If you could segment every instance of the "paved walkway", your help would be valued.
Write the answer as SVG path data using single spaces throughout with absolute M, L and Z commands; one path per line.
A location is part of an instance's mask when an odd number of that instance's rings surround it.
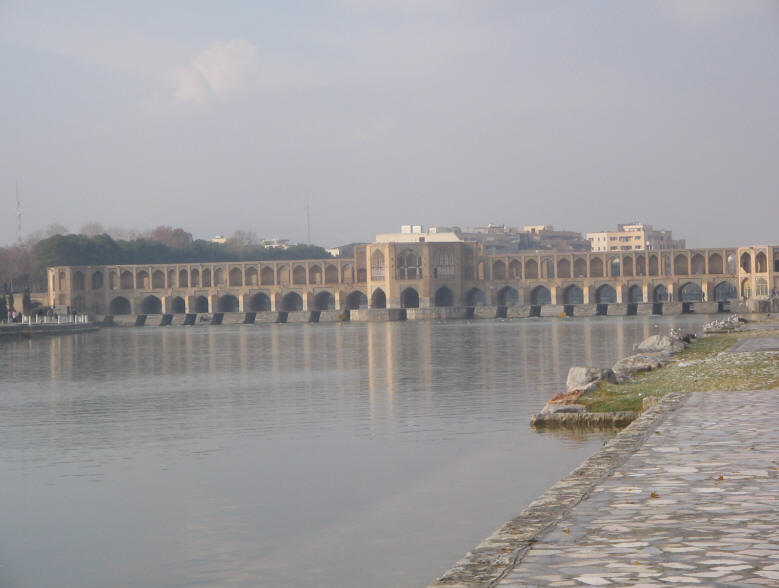
M 516 567 L 497 584 L 501 588 L 539 586 L 779 586 L 779 390 L 717 393 L 694 393 L 657 428 L 644 445 L 610 476 L 596 485 L 591 495 L 533 544 Z

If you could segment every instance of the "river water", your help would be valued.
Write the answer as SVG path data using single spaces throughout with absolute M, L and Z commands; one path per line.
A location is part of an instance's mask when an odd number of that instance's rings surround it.
M 610 365 L 644 337 L 677 325 L 694 330 L 706 317 L 688 315 L 680 317 L 646 317 L 383 323 L 254 325 L 107 329 L 97 333 L 1 343 L 0 364 L 0 586 L 59 587 L 146 586 L 378 587 L 423 586 L 601 446 L 608 435 L 531 432 L 527 420 L 563 385 L 570 365 Z

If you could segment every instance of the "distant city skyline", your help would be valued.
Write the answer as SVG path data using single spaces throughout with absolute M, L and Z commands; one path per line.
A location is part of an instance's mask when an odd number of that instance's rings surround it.
M 51 1 L 0 4 L 0 245 L 12 244 L 17 237 L 16 181 L 21 198 L 24 237 L 58 222 L 74 232 L 89 221 L 143 232 L 159 225 L 181 227 L 204 239 L 248 229 L 261 237 L 307 242 L 306 201 L 310 202 L 311 242 L 327 246 L 367 240 L 405 224 L 476 226 L 496 222 L 519 227 L 537 223 L 580 232 L 611 230 L 619 223 L 637 221 L 669 229 L 691 247 L 776 243 L 779 194 L 779 4 L 770 1 L 602 2 L 375 2 L 271 3 L 231 2 L 218 5 L 141 1 L 129 4 L 69 5 Z

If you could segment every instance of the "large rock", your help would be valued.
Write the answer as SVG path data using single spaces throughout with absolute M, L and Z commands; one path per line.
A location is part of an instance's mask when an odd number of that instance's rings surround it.
M 623 376 L 628 376 L 634 373 L 649 371 L 659 368 L 668 363 L 670 355 L 667 353 L 642 353 L 632 355 L 624 358 L 615 363 L 612 369 L 616 375 L 618 380 L 624 380 Z
M 605 369 L 583 366 L 574 366 L 569 369 L 566 384 L 566 388 L 568 393 L 577 391 L 582 392 L 590 391 L 596 389 L 601 380 L 615 383 L 617 382 L 614 372 L 610 369 Z
M 635 351 L 642 353 L 675 353 L 684 349 L 685 343 L 681 340 L 664 335 L 652 335 L 637 345 Z

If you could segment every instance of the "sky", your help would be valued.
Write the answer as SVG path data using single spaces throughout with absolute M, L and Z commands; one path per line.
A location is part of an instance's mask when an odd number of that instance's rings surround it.
M 309 207 L 311 241 L 326 246 L 371 240 L 376 233 L 397 231 L 401 224 L 477 226 L 495 222 L 515 226 L 542 224 L 583 232 L 610 229 L 618 223 L 637 221 L 668 229 L 694 247 L 779 243 L 779 1 L 691 0 L 657 2 L 342 0 L 312 2 L 84 1 L 78 3 L 0 0 L 0 245 L 17 239 L 16 184 L 18 180 L 24 236 L 57 222 L 74 231 L 89 221 L 139 231 L 162 225 L 182 226 L 201 239 L 245 229 L 264 237 L 307 241 L 306 203 Z

